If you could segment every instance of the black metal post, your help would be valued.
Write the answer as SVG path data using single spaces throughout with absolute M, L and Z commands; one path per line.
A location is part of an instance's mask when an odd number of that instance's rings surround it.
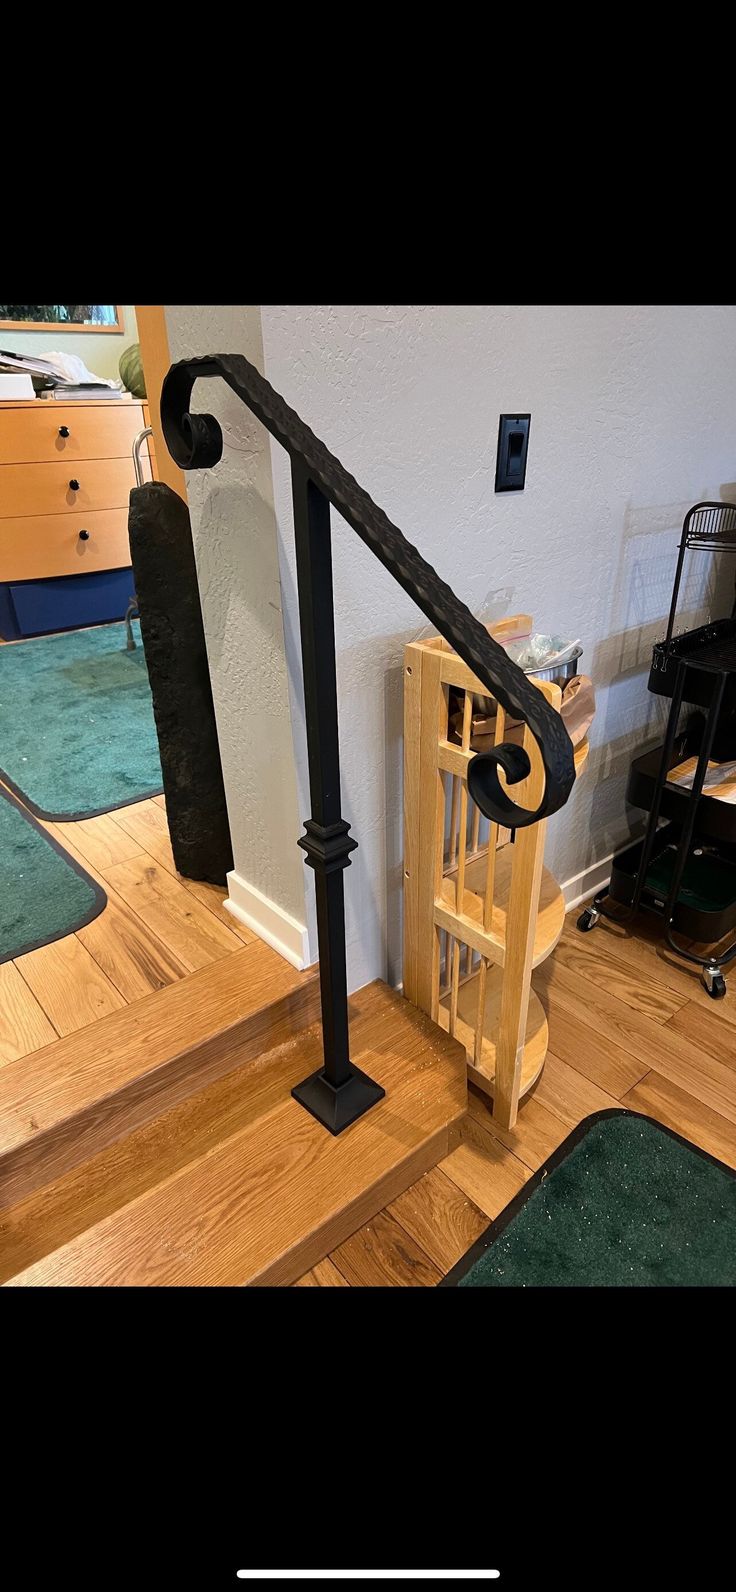
M 293 1097 L 334 1134 L 338 1134 L 385 1096 L 384 1089 L 350 1063 L 349 1054 L 343 870 L 350 865 L 350 852 L 358 846 L 340 812 L 340 781 L 330 516 L 330 504 L 298 459 L 292 459 L 292 480 L 311 807 L 312 815 L 305 823 L 306 834 L 298 842 L 315 874 L 324 1058 L 324 1066 L 293 1089 Z

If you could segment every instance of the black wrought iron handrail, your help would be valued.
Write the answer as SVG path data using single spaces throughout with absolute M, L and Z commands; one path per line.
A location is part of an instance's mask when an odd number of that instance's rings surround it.
M 249 360 L 237 355 L 215 355 L 179 361 L 170 368 L 162 387 L 161 418 L 166 443 L 174 460 L 183 469 L 210 468 L 221 460 L 224 441 L 219 423 L 212 415 L 189 412 L 193 384 L 202 377 L 221 377 L 291 456 L 299 600 L 312 815 L 300 842 L 315 873 L 316 884 L 325 1067 L 294 1091 L 297 1098 L 333 1132 L 339 1132 L 384 1094 L 382 1089 L 349 1063 L 342 871 L 356 845 L 341 814 L 329 505 L 333 506 L 404 589 L 507 713 L 528 723 L 540 749 L 546 784 L 540 805 L 534 811 L 516 804 L 499 780 L 499 768 L 512 786 L 531 772 L 527 752 L 509 742 L 477 755 L 468 766 L 468 788 L 479 809 L 492 821 L 510 828 L 522 828 L 552 814 L 566 802 L 575 780 L 572 744 L 559 714 L 451 589 Z

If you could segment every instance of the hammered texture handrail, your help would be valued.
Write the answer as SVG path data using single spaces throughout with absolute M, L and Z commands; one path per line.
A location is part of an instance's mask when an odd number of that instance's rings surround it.
M 514 804 L 498 777 L 499 766 L 511 785 L 527 777 L 531 766 L 526 752 L 510 742 L 476 755 L 468 769 L 469 792 L 487 818 L 508 827 L 523 827 L 550 815 L 566 803 L 575 780 L 573 748 L 561 717 L 441 577 L 255 367 L 244 356 L 223 354 L 183 360 L 173 364 L 163 382 L 160 415 L 166 443 L 175 462 L 183 469 L 210 468 L 222 457 L 223 441 L 220 425 L 212 415 L 190 413 L 189 406 L 194 382 L 202 377 L 221 377 L 295 460 L 299 460 L 319 490 L 366 544 L 508 714 L 527 721 L 539 746 L 545 770 L 545 792 L 535 812 Z

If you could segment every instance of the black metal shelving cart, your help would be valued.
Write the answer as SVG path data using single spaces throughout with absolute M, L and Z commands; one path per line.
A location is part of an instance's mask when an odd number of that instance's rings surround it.
M 577 920 L 582 933 L 592 929 L 601 916 L 621 923 L 645 908 L 662 918 L 665 942 L 677 955 L 701 968 L 704 986 L 714 999 L 725 994 L 724 968 L 736 957 L 736 602 L 731 617 L 673 636 L 685 556 L 689 548 L 736 552 L 736 505 L 706 502 L 693 505 L 684 520 L 665 641 L 654 646 L 649 682 L 649 691 L 672 699 L 663 744 L 633 759 L 626 799 L 648 813 L 644 837 L 615 856 L 610 881 Z M 705 944 L 705 956 L 676 942 L 674 934 Z M 680 725 L 684 704 L 693 710 L 684 728 Z M 614 913 L 607 901 L 625 909 Z

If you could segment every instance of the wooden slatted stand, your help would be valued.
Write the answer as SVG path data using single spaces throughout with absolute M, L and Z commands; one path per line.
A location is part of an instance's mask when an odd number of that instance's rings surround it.
M 494 1114 L 504 1128 L 514 1126 L 520 1102 L 537 1081 L 545 1061 L 548 1040 L 545 1013 L 531 986 L 532 970 L 550 954 L 562 933 L 565 910 L 562 891 L 543 865 L 546 822 L 517 830 L 512 845 L 510 833 L 484 819 L 468 794 L 467 770 L 474 754 L 471 743 L 474 697 L 488 698 L 483 684 L 441 637 L 407 645 L 404 663 L 404 994 L 465 1046 L 469 1078 L 492 1097 Z M 513 732 L 530 756 L 530 774 L 513 792 L 520 805 L 535 809 L 544 791 L 544 766 L 532 731 L 525 723 Z M 494 745 L 510 737 L 502 707 L 491 702 Z M 451 737 L 450 694 L 461 705 L 461 744 Z M 559 711 L 562 692 L 556 683 L 534 682 Z M 514 619 L 488 627 L 494 635 L 513 633 Z M 587 738 L 575 751 L 576 771 L 582 767 L 588 752 Z

